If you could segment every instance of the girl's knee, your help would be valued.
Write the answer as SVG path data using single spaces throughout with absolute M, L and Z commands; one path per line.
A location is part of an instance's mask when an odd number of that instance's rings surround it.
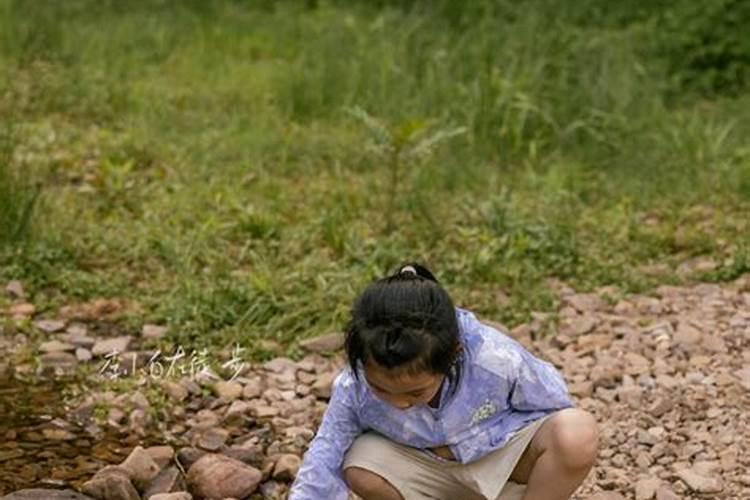
M 577 470 L 590 468 L 596 459 L 599 441 L 598 427 L 595 419 L 588 411 L 572 408 L 558 412 L 553 418 L 552 447 L 559 460 L 568 468 Z
M 404 500 L 402 495 L 383 477 L 368 470 L 358 467 L 349 467 L 344 470 L 344 475 L 351 489 L 358 495 L 366 500 L 372 499 L 393 500 Z

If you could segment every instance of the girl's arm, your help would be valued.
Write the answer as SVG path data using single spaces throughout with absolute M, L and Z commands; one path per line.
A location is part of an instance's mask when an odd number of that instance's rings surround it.
M 566 384 L 563 378 L 553 365 L 536 357 L 521 346 L 519 350 L 521 355 L 518 363 L 514 368 L 515 379 L 512 384 L 510 398 L 511 406 L 517 410 L 526 411 L 557 409 L 561 409 L 573 406 L 573 403 L 569 396 Z
M 323 499 L 344 500 L 348 498 L 349 488 L 344 480 L 341 468 L 344 455 L 361 431 L 359 420 L 356 410 L 356 397 L 353 378 L 346 372 L 342 372 L 334 381 L 331 399 L 318 432 L 305 455 L 303 462 L 290 491 L 289 500 L 318 500 Z

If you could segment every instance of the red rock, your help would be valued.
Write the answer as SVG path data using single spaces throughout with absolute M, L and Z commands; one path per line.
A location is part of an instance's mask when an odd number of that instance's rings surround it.
M 220 499 L 229 497 L 240 498 L 245 498 L 255 491 L 263 478 L 261 472 L 257 469 L 237 460 L 225 456 L 214 454 L 208 454 L 197 460 L 190 468 L 187 475 L 187 482 L 190 492 L 199 498 Z

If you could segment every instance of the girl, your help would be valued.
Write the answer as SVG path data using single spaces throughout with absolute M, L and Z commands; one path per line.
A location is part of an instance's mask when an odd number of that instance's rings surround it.
M 350 489 L 366 500 L 436 499 L 455 500 L 547 500 L 568 499 L 590 471 L 597 453 L 598 435 L 595 421 L 589 413 L 573 408 L 564 381 L 552 365 L 535 357 L 510 337 L 478 321 L 472 313 L 454 307 L 451 299 L 429 270 L 415 263 L 367 287 L 354 305 L 345 344 L 349 366 L 336 377 L 330 401 L 319 430 L 308 451 L 290 493 L 290 500 L 346 500 Z

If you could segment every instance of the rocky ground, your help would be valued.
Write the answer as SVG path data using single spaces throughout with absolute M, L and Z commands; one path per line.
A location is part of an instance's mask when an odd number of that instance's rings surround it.
M 0 477 L 26 474 L 26 484 L 48 489 L 19 491 L 0 498 L 4 500 L 33 498 L 177 500 L 195 498 L 279 499 L 284 497 L 323 413 L 333 377 L 341 365 L 340 336 L 331 335 L 302 343 L 308 354 L 297 362 L 281 357 L 257 364 L 238 363 L 234 353 L 221 352 L 224 372 L 168 370 L 169 363 L 154 364 L 154 348 L 166 329 L 149 324 L 136 334 L 115 327 L 113 316 L 124 304 L 109 300 L 73 305 L 54 315 L 37 315 L 34 305 L 25 301 L 22 284 L 10 283 L 6 289 L 13 299 L 5 310 L 5 325 L 0 338 L 0 373 L 57 375 L 89 363 L 102 367 L 90 376 L 97 381 L 112 377 L 114 368 L 135 381 L 130 389 L 120 393 L 93 385 L 75 398 L 75 406 L 33 427 L 6 428 L 0 451 Z M 590 500 L 707 498 L 750 499 L 750 424 L 750 274 L 730 283 L 658 288 L 653 296 L 620 294 L 614 287 L 583 295 L 557 283 L 561 306 L 556 315 L 536 314 L 531 322 L 514 328 L 511 334 L 538 355 L 553 362 L 564 373 L 578 405 L 594 413 L 600 422 L 602 439 L 598 463 L 574 498 Z M 39 447 L 62 442 L 74 448 L 113 436 L 121 438 L 122 454 L 100 455 L 97 462 L 69 453 L 67 457 L 44 456 L 42 451 L 30 459 L 24 441 L 33 436 Z M 10 366 L 13 353 L 31 344 L 39 356 L 39 364 Z M 118 365 L 105 367 L 114 350 L 122 354 Z M 36 335 L 19 334 L 18 324 L 30 325 Z

